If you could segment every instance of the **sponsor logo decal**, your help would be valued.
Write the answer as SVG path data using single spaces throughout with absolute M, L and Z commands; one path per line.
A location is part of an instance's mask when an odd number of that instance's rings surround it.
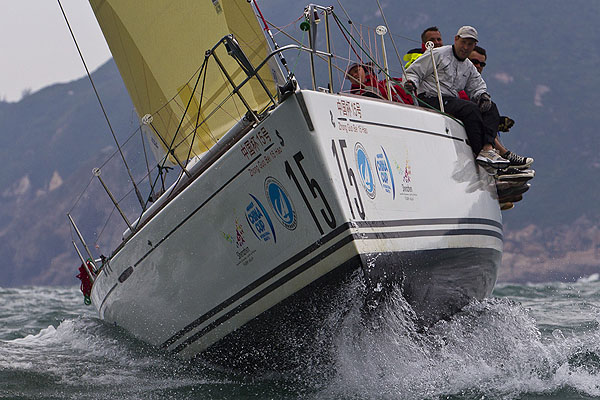
M 289 195 L 281 183 L 272 177 L 267 177 L 264 187 L 266 196 L 269 201 L 270 205 L 276 216 L 283 226 L 289 230 L 294 230 L 297 225 L 297 219 L 295 209 Z
M 252 231 L 257 238 L 262 241 L 268 241 L 272 239 L 276 243 L 276 237 L 273 225 L 269 215 L 260 201 L 256 197 L 251 194 L 249 194 L 252 200 L 246 208 L 246 219 L 252 230 Z
M 409 163 L 409 161 L 410 160 L 406 159 L 406 164 L 404 170 L 403 178 L 403 182 L 407 184 L 411 182 L 411 179 L 412 169 Z
M 401 194 L 405 200 L 413 201 L 417 198 L 417 194 L 414 189 L 413 184 L 413 173 L 411 164 L 408 157 L 408 151 L 405 160 L 404 167 L 395 162 L 398 172 L 402 175 L 401 190 Z
M 374 199 L 376 194 L 376 190 L 372 167 L 371 167 L 369 159 L 365 149 L 364 148 L 361 143 L 357 142 L 355 146 L 355 156 L 358 169 L 360 177 L 366 192 L 368 196 L 372 199 Z
M 241 264 L 245 266 L 252 262 L 254 258 L 254 254 L 256 250 L 252 250 L 247 246 L 246 241 L 244 235 L 244 230 L 242 225 L 236 217 L 235 222 L 235 236 L 225 232 L 221 232 L 225 240 L 231 244 L 235 242 L 236 248 L 236 255 L 238 259 L 237 265 Z
M 391 165 L 386 153 L 383 147 L 381 147 L 382 152 L 377 154 L 376 155 L 376 166 L 378 178 L 381 185 L 385 192 L 392 194 L 394 200 L 395 198 L 395 189 L 394 178 Z

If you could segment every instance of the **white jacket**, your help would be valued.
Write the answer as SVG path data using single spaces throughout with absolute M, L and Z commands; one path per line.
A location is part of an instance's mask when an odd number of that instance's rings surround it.
M 485 82 L 470 60 L 466 59 L 462 62 L 454 56 L 452 44 L 433 49 L 433 53 L 440 82 L 441 92 L 443 96 L 459 97 L 458 92 L 464 89 L 471 100 L 477 102 L 481 94 L 487 91 L 487 87 Z M 412 81 L 416 85 L 418 94 L 424 93 L 426 96 L 437 97 L 437 89 L 430 52 L 427 50 L 424 54 L 413 62 L 406 71 L 407 79 Z

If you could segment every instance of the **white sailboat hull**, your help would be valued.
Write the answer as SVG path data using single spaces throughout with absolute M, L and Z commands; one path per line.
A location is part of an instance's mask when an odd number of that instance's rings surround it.
M 92 292 L 92 300 L 103 320 L 119 325 L 145 341 L 189 359 L 211 347 L 248 323 L 270 313 L 270 323 L 277 324 L 277 307 L 309 296 L 317 288 L 335 287 L 338 281 L 357 268 L 363 269 L 368 285 L 374 287 L 391 281 L 402 282 L 406 298 L 425 321 L 434 320 L 456 311 L 471 299 L 490 295 L 502 254 L 502 232 L 501 217 L 493 179 L 476 166 L 463 127 L 449 118 L 415 107 L 357 97 L 302 91 L 292 95 L 139 229 L 113 255 L 97 277 Z

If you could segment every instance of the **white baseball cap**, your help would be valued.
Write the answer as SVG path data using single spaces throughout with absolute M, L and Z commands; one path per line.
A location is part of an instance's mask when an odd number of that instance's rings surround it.
M 456 35 L 462 38 L 470 38 L 476 40 L 474 41 L 478 41 L 478 33 L 476 29 L 474 27 L 470 26 L 462 26 L 458 31 Z

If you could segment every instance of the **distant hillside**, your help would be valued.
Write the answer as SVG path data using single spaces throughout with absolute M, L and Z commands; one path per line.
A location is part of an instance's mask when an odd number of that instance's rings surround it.
M 426 26 L 439 25 L 446 43 L 451 43 L 456 29 L 465 23 L 478 27 L 482 44 L 489 52 L 488 65 L 484 73 L 489 89 L 502 112 L 518 121 L 512 131 L 503 137 L 506 145 L 518 153 L 534 157 L 537 174 L 525 199 L 513 210 L 504 213 L 506 240 L 505 266 L 499 277 L 504 280 L 536 280 L 569 278 L 600 271 L 600 195 L 599 184 L 600 162 L 596 154 L 600 146 L 600 136 L 596 131 L 600 123 L 600 113 L 594 110 L 600 81 L 595 68 L 600 62 L 600 52 L 593 38 L 598 37 L 599 2 L 551 2 L 536 0 L 528 2 L 452 1 L 435 0 L 424 6 L 422 2 L 382 2 L 400 51 L 415 47 L 415 42 L 404 38 L 417 38 Z M 0 286 L 32 284 L 73 284 L 78 261 L 70 242 L 72 236 L 66 215 L 90 181 L 93 190 L 78 201 L 74 214 L 87 239 L 98 244 L 107 255 L 125 227 L 113 223 L 119 219 L 96 181 L 91 181 L 91 169 L 102 164 L 116 148 L 87 77 L 69 83 L 50 86 L 15 103 L 0 102 L 0 137 L 5 145 L 0 150 L 4 166 L 0 171 L 2 206 L 0 213 Z M 123 143 L 138 127 L 137 118 L 114 63 L 110 61 L 92 74 L 118 139 Z M 382 22 L 375 6 L 365 7 L 364 1 L 343 1 L 344 8 L 354 17 L 354 30 L 362 25 L 375 26 Z M 301 16 L 302 6 L 276 7 L 277 2 L 266 0 L 260 2 L 268 19 L 283 26 Z M 145 166 L 139 144 L 141 139 L 137 133 L 124 148 L 129 157 L 135 160 L 133 167 L 136 180 L 143 178 Z M 120 159 L 114 158 L 103 169 L 103 173 L 127 183 Z M 288 55 L 303 86 L 309 87 L 305 64 Z M 125 195 L 129 185 L 112 186 L 119 198 Z M 296 23 L 287 29 L 297 37 L 303 37 Z M 347 44 L 338 36 L 335 49 L 347 49 Z M 348 20 L 334 1 L 335 13 L 344 21 Z M 391 68 L 399 70 L 398 63 L 390 56 Z M 280 45 L 288 42 L 283 35 L 278 34 Z M 104 225 L 110 214 L 112 224 Z
M 90 180 L 92 168 L 101 165 L 115 149 L 109 129 L 87 78 L 69 83 L 54 85 L 26 97 L 17 103 L 0 103 L 0 137 L 5 145 L 0 148 L 0 154 L 6 166 L 0 170 L 1 195 L 3 206 L 0 210 L 0 285 L 20 285 L 33 283 L 56 284 L 74 283 L 73 266 L 78 262 L 71 244 L 66 214 Z M 133 108 L 114 63 L 110 61 L 93 73 L 96 86 L 103 100 L 110 120 L 122 142 L 137 128 L 137 117 L 134 118 Z M 112 209 L 103 203 L 102 208 L 89 213 L 90 220 L 81 222 L 86 237 L 94 238 Z M 96 204 L 96 198 L 106 199 L 106 194 L 95 190 L 82 201 Z M 112 161 L 109 166 L 117 166 Z

